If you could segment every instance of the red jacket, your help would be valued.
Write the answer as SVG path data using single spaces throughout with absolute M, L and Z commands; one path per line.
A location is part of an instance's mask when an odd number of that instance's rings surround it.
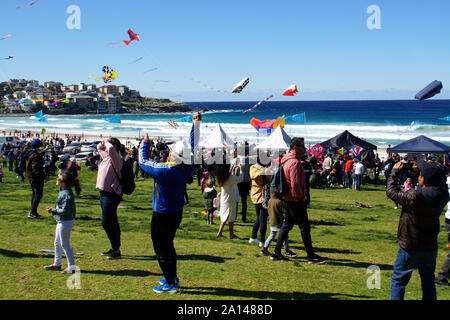
M 283 200 L 288 201 L 306 201 L 306 188 L 305 175 L 303 167 L 300 160 L 300 156 L 297 156 L 291 153 L 287 153 L 282 159 L 281 162 L 283 166 L 284 174 L 287 182 L 290 187 L 289 192 L 283 196 Z M 292 158 L 294 160 L 288 160 Z

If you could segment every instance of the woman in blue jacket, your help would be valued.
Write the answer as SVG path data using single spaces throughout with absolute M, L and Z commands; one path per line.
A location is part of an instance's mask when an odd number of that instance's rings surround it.
M 147 133 L 140 146 L 139 155 L 139 164 L 142 170 L 154 178 L 154 186 L 152 207 L 153 211 L 153 215 L 151 225 L 151 236 L 155 253 L 164 277 L 159 282 L 160 286 L 156 286 L 152 289 L 158 293 L 174 293 L 178 292 L 179 286 L 176 269 L 176 263 L 177 257 L 173 241 L 177 230 L 181 222 L 185 201 L 184 197 L 187 183 L 193 175 L 194 163 L 192 155 L 198 144 L 200 133 L 200 128 L 201 116 L 199 113 L 193 117 L 193 124 L 190 137 L 190 146 L 186 141 L 182 140 L 169 146 L 170 151 L 168 161 L 164 163 L 158 163 L 149 159 L 148 154 L 149 149 L 153 142 L 149 138 Z

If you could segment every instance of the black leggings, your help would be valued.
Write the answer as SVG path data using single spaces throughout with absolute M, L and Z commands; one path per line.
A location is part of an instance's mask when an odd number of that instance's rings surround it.
M 182 220 L 182 211 L 171 213 L 161 213 L 154 211 L 151 223 L 151 236 L 155 253 L 159 264 L 165 278 L 168 284 L 174 284 L 177 276 L 176 262 L 177 260 L 176 251 L 173 243 L 178 228 Z
M 267 230 L 267 225 L 268 213 L 267 209 L 263 208 L 261 204 L 255 204 L 256 218 L 256 220 L 253 226 L 251 238 L 255 239 L 257 238 L 258 230 L 260 231 L 260 238 L 259 240 L 264 244 Z

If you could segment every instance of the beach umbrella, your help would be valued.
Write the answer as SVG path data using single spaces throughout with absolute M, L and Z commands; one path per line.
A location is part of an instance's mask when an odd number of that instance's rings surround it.
M 431 98 L 437 94 L 441 91 L 443 87 L 441 82 L 436 80 L 432 82 L 418 93 L 416 94 L 415 99 L 416 99 L 420 101 Z

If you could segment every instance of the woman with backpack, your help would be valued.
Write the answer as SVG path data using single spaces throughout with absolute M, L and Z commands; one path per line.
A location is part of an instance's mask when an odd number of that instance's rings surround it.
M 102 211 L 102 225 L 107 235 L 111 245 L 111 249 L 101 254 L 109 259 L 121 259 L 121 254 L 120 249 L 121 243 L 120 239 L 121 233 L 117 215 L 117 208 L 122 199 L 122 186 L 119 180 L 123 164 L 122 155 L 124 152 L 124 147 L 117 138 L 110 138 L 103 141 L 96 146 L 102 160 L 99 166 L 96 187 L 100 193 L 100 203 Z

